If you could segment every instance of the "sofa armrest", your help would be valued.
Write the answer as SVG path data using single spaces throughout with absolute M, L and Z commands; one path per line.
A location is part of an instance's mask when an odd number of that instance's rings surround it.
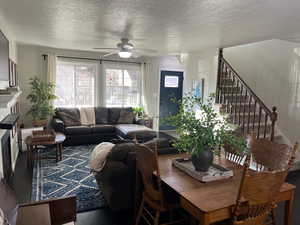
M 53 129 L 57 132 L 59 132 L 64 133 L 65 127 L 64 123 L 61 119 L 54 117 L 53 117 L 51 125 Z
M 147 127 L 152 129 L 153 127 L 153 118 L 148 117 L 146 118 L 140 118 L 136 120 L 136 124 L 143 125 Z
M 49 204 L 51 221 L 51 224 L 56 225 L 64 224 L 69 222 L 76 221 L 76 196 L 72 196 L 70 197 L 60 198 L 48 200 L 45 200 L 31 203 L 25 204 L 20 205 L 20 207 L 32 206 L 44 204 Z

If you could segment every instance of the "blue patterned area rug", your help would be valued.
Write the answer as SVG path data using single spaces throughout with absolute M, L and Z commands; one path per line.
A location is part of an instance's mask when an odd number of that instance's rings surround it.
M 78 146 L 72 146 L 64 147 L 63 152 L 63 160 L 56 163 L 55 159 L 46 159 L 35 161 L 33 171 L 32 196 L 32 201 L 36 201 L 54 198 L 64 197 L 76 195 L 77 199 L 77 212 L 83 212 L 107 206 L 107 204 L 101 191 L 98 186 L 94 177 L 90 172 L 89 163 L 89 156 L 95 145 L 82 145 Z M 43 156 L 47 154 L 55 156 L 55 150 L 51 147 L 41 150 L 39 154 Z

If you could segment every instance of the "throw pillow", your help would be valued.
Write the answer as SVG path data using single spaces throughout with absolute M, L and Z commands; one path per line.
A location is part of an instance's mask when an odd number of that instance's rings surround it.
M 85 108 L 80 108 L 80 116 L 81 124 L 84 125 L 94 125 L 95 123 L 95 112 L 94 107 L 83 107 Z
M 16 223 L 18 208 L 18 206 L 15 194 L 14 193 L 8 185 L 2 181 L 0 181 L 0 208 L 1 208 L 3 212 L 4 218 L 6 218 L 8 224 L 11 225 L 15 225 Z
M 122 108 L 109 108 L 109 117 L 108 115 L 109 122 L 108 120 L 109 124 L 116 124 L 119 118 L 120 114 L 120 112 Z
M 63 121 L 66 127 L 67 126 L 79 126 L 81 125 L 79 109 L 75 108 L 58 108 L 56 113 L 57 117 Z
M 97 107 L 96 109 L 95 107 L 95 114 L 96 120 L 96 124 L 108 124 L 108 119 L 109 115 L 108 112 L 108 108 L 101 107 Z
M 134 111 L 123 109 L 120 112 L 120 116 L 117 123 L 120 124 L 132 124 L 134 122 L 135 116 L 133 112 Z

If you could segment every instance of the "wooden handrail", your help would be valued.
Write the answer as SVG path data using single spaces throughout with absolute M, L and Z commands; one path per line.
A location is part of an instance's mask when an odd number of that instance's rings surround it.
M 223 56 L 223 51 L 221 48 L 219 51 L 218 67 L 217 88 L 216 102 L 221 104 L 226 105 L 226 110 L 232 117 L 233 122 L 239 125 L 242 129 L 245 134 L 251 131 L 257 131 L 257 138 L 260 138 L 262 135 L 265 139 L 269 133 L 272 141 L 274 140 L 275 126 L 278 116 L 277 109 L 274 105 L 270 110 L 263 102 L 254 92 L 241 77 Z M 268 122 L 271 121 L 271 127 L 269 131 Z M 254 126 L 258 122 L 258 127 Z M 243 110 L 240 109 L 243 105 Z M 239 105 L 239 109 L 237 110 L 238 105 Z M 258 109 L 258 115 L 256 114 Z M 251 110 L 253 112 L 251 115 Z
M 242 83 L 244 88 L 251 94 L 252 98 L 254 98 L 258 103 L 259 101 L 259 105 L 261 105 L 264 109 L 269 114 L 271 115 L 272 113 L 271 111 L 264 103 L 253 91 L 239 75 L 232 67 L 223 57 L 222 60 L 230 69 L 234 74 L 237 79 Z

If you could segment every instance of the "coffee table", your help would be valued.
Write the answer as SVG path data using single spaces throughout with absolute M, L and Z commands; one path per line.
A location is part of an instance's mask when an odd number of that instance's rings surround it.
M 57 162 L 62 159 L 63 142 L 65 141 L 66 137 L 64 134 L 57 132 L 55 134 L 55 140 L 53 141 L 37 141 L 33 142 L 32 139 L 32 135 L 28 136 L 25 140 L 25 144 L 27 145 L 27 164 L 30 165 L 31 165 L 33 160 L 48 159 L 56 159 L 56 163 Z M 56 156 L 54 157 L 49 156 L 45 157 L 41 157 L 33 153 L 40 148 L 37 147 L 39 146 L 48 146 L 50 145 L 56 145 L 56 149 L 55 147 L 56 152 Z

